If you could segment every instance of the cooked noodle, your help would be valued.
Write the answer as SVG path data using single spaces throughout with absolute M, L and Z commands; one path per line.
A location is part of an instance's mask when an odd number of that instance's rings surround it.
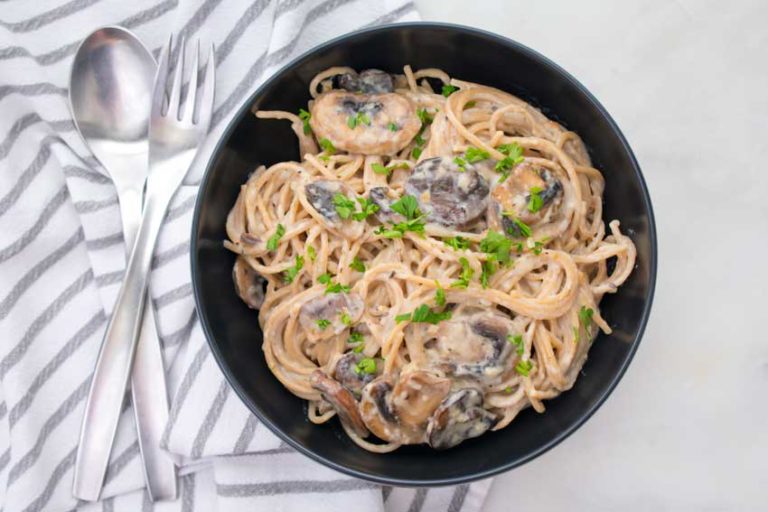
M 442 449 L 489 429 L 504 429 L 527 405 L 543 413 L 544 401 L 572 388 L 598 330 L 611 332 L 598 307 L 604 293 L 614 293 L 634 269 L 636 250 L 613 219 L 607 235 L 602 217 L 603 176 L 592 164 L 580 138 L 515 96 L 490 87 L 457 80 L 434 68 L 414 72 L 406 65 L 403 75 L 394 76 L 394 94 L 339 92 L 338 75 L 357 76 L 350 68 L 332 68 L 315 76 L 310 85 L 312 120 L 288 112 L 256 111 L 257 118 L 291 120 L 304 159 L 257 168 L 243 186 L 227 222 L 228 248 L 239 255 L 235 271 L 238 293 L 258 310 L 268 367 L 288 390 L 309 402 L 309 420 L 324 424 L 340 412 L 346 432 L 358 445 L 375 452 L 388 452 L 403 444 L 425 442 Z M 413 213 L 415 228 L 396 231 L 407 216 L 386 218 L 381 210 L 360 220 L 345 218 L 336 196 L 352 199 L 354 214 L 365 207 L 357 198 L 372 199 L 371 190 L 384 186 L 392 203 L 402 196 L 416 165 L 436 157 L 438 164 L 470 178 L 479 176 L 487 197 L 473 196 L 441 220 L 435 209 L 429 215 L 430 192 L 417 197 L 421 211 Z M 348 120 L 348 126 L 322 126 L 321 99 L 333 94 L 358 98 L 356 120 Z M 415 126 L 420 133 L 392 151 L 393 142 L 371 134 L 386 120 L 394 138 Z M 368 144 L 371 150 L 349 153 L 322 143 L 318 131 L 334 134 L 333 146 Z M 449 216 L 486 204 L 481 215 L 467 222 L 451 224 Z M 434 323 L 396 319 L 426 305 Z M 423 115 L 415 121 L 410 110 L 395 120 L 395 95 Z M 503 174 L 495 171 L 498 163 L 513 154 L 517 145 L 523 152 Z M 501 254 L 488 249 L 487 238 L 502 231 Z M 456 193 L 465 193 L 463 178 L 445 174 L 445 183 L 457 183 Z M 478 390 L 483 400 L 474 403 L 458 390 Z M 503 211 L 506 204 L 518 204 L 521 218 Z M 518 192 L 528 179 L 545 184 Z M 321 201 L 332 192 L 336 212 Z M 383 440 L 365 439 L 368 429 Z M 260 276 L 266 280 L 266 291 L 261 297 Z M 359 419 L 366 425 L 354 428 Z

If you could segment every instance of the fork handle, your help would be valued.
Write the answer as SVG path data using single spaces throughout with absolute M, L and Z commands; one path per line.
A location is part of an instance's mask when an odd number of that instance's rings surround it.
M 131 367 L 142 322 L 142 315 L 147 297 L 147 286 L 154 247 L 166 210 L 171 198 L 150 194 L 149 189 L 145 202 L 144 213 L 116 303 L 102 343 L 91 383 L 85 410 L 75 466 L 73 493 L 75 497 L 90 501 L 98 500 L 101 490 L 122 407 L 125 391 L 131 371 Z

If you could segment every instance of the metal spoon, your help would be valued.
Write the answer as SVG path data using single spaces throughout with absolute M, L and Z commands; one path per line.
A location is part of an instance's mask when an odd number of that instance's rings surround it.
M 105 27 L 94 32 L 82 42 L 75 56 L 70 77 L 69 100 L 76 127 L 86 144 L 108 172 L 117 190 L 126 250 L 130 251 L 133 246 L 142 213 L 142 193 L 148 170 L 148 126 L 156 63 L 151 54 L 131 32 L 119 27 Z M 132 398 L 145 478 L 151 499 L 176 499 L 176 469 L 169 455 L 160 449 L 159 443 L 168 417 L 168 402 L 163 362 L 152 307 L 147 301 L 132 373 Z M 115 434 L 113 430 L 96 439 L 81 439 L 75 469 L 73 494 L 80 499 L 98 500 Z

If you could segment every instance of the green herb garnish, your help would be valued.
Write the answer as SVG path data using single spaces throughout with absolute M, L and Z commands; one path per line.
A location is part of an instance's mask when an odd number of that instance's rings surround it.
M 344 285 L 337 283 L 330 282 L 326 286 L 325 294 L 336 293 L 347 293 L 351 290 L 349 285 Z
M 411 154 L 412 158 L 417 159 L 421 156 L 423 150 L 421 148 L 417 147 L 413 149 Z
M 489 256 L 489 259 L 483 262 L 481 268 L 482 270 L 480 280 L 482 288 L 484 289 L 488 287 L 489 280 L 492 275 L 496 272 L 496 267 L 495 258 Z
M 326 329 L 327 327 L 331 325 L 331 321 L 326 319 L 318 319 L 316 322 L 317 326 L 322 330 Z
M 359 272 L 364 273 L 366 269 L 366 268 L 363 262 L 356 256 L 355 256 L 349 266 L 350 268 Z
M 327 155 L 332 155 L 336 153 L 336 149 L 332 142 L 328 139 L 326 138 L 322 138 L 319 142 L 320 145 Z
M 543 204 L 543 200 L 540 194 L 542 192 L 542 188 L 538 187 L 532 187 L 529 192 L 530 192 L 528 201 L 527 206 L 528 211 L 532 213 L 536 213 L 541 210 Z
M 494 169 L 502 175 L 500 182 L 506 181 L 513 168 L 524 160 L 523 156 L 523 149 L 516 143 L 499 145 L 496 149 L 505 155 L 503 159 L 497 162 Z
M 590 329 L 594 312 L 592 308 L 587 308 L 582 305 L 579 311 L 578 315 L 580 324 L 589 338 L 591 334 Z M 577 332 L 577 342 L 578 340 L 578 330 Z
M 463 250 L 468 249 L 470 245 L 470 241 L 460 236 L 456 236 L 458 237 L 454 237 L 443 239 L 443 243 L 448 246 L 456 250 Z
M 278 245 L 280 240 L 285 233 L 285 228 L 282 224 L 278 224 L 275 232 L 268 240 L 267 245 L 267 249 L 271 251 L 277 250 Z
M 450 84 L 446 84 L 442 86 L 442 95 L 446 97 L 447 98 L 448 97 L 457 90 L 458 90 L 458 88 Z
M 474 275 L 474 271 L 471 267 L 466 257 L 462 257 L 458 259 L 462 267 L 462 269 L 459 280 L 454 282 L 449 285 L 453 288 L 467 288 L 473 275 Z
M 465 157 L 468 162 L 473 164 L 486 159 L 490 158 L 490 154 L 486 151 L 482 149 L 471 146 L 465 151 Z
M 352 214 L 352 218 L 357 221 L 363 221 L 369 216 L 375 213 L 379 210 L 379 206 L 372 201 L 366 198 L 358 197 L 357 200 L 361 208 L 361 211 Z
M 387 126 L 387 127 L 390 131 L 395 132 L 399 131 L 400 127 L 399 129 L 398 125 L 393 122 L 390 122 Z
M 522 355 L 524 351 L 524 347 L 523 338 L 520 334 L 514 335 L 511 334 L 507 336 L 507 340 L 516 347 L 516 351 L 518 355 Z
M 371 121 L 369 115 L 365 113 L 361 112 L 357 112 L 354 116 L 349 116 L 347 120 L 347 124 L 350 129 L 355 129 L 359 125 L 363 125 L 371 126 Z
M 343 312 L 340 317 L 340 319 L 343 325 L 347 326 L 351 326 L 352 322 L 351 318 L 347 312 Z
M 423 304 L 415 309 L 412 313 L 408 313 L 396 316 L 395 320 L 398 324 L 403 321 L 410 321 L 416 323 L 423 323 L 436 324 L 444 320 L 449 320 L 452 316 L 450 311 L 436 312 L 431 310 L 428 306 Z
M 453 161 L 458 167 L 458 171 L 461 172 L 465 172 L 466 170 L 467 161 L 463 158 L 459 156 L 458 156 L 453 159 Z
M 328 284 L 331 282 L 331 278 L 330 274 L 326 273 L 324 273 L 317 278 L 318 282 L 322 284 Z
M 361 342 L 365 339 L 364 338 L 362 333 L 356 331 L 352 331 L 350 334 L 348 341 L 349 344 L 356 344 Z
M 308 246 L 307 249 L 307 254 L 310 260 L 310 261 L 314 262 L 316 258 L 316 251 L 314 247 L 312 246 Z
M 502 234 L 491 230 L 489 230 L 485 238 L 480 243 L 479 247 L 482 252 L 493 255 L 496 260 L 503 264 L 510 263 L 510 252 L 512 244 L 512 241 Z
M 519 361 L 515 367 L 515 371 L 519 374 L 523 376 L 528 376 L 534 364 L 529 360 Z
M 338 214 L 340 218 L 346 220 L 351 217 L 355 210 L 355 202 L 347 197 L 341 193 L 336 193 L 333 197 L 333 203 Z
M 404 216 L 406 219 L 411 220 L 419 217 L 422 215 L 418 207 L 418 200 L 413 196 L 405 194 L 399 200 L 391 204 L 391 209 L 396 212 Z
M 465 108 L 472 108 L 476 106 L 476 102 L 475 100 L 471 100 L 465 104 Z
M 527 238 L 531 236 L 532 232 L 531 228 L 525 223 L 518 218 L 514 217 L 514 213 L 510 212 L 504 212 L 501 214 L 511 219 L 515 226 L 507 228 L 507 232 L 511 235 L 517 237 Z
M 411 167 L 407 163 L 403 162 L 399 164 L 394 164 L 389 166 L 385 166 L 381 164 L 377 163 L 373 163 L 372 166 L 373 171 L 377 174 L 388 175 L 396 169 L 408 169 Z
M 428 113 L 426 109 L 420 108 L 422 109 L 417 109 L 417 115 L 421 121 L 422 125 L 427 125 L 431 124 L 433 120 L 433 116 L 432 115 Z
M 435 299 L 436 304 L 441 307 L 446 305 L 446 298 L 444 290 L 438 281 L 435 281 L 436 286 Z
M 295 260 L 295 265 L 285 271 L 284 275 L 284 279 L 286 283 L 292 283 L 297 275 L 302 269 L 304 265 L 304 258 L 300 255 L 296 255 Z
M 354 368 L 354 372 L 358 375 L 365 374 L 371 375 L 376 373 L 377 369 L 377 365 L 375 359 L 371 358 L 363 358 L 356 364 Z
M 303 130 L 304 134 L 310 134 L 312 130 L 309 122 L 311 118 L 311 113 L 304 109 L 299 109 L 298 117 L 302 121 L 303 125 Z

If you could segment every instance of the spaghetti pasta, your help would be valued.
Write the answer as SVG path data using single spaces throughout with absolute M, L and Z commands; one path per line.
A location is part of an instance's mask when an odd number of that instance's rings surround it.
M 602 216 L 603 175 L 594 167 L 580 138 L 517 97 L 494 88 L 453 79 L 439 69 L 412 70 L 406 65 L 401 76 L 336 66 L 317 75 L 309 85 L 309 109 L 297 114 L 278 111 L 255 111 L 258 118 L 289 120 L 299 141 L 302 160 L 257 168 L 243 186 L 228 218 L 226 247 L 238 255 L 233 274 L 238 293 L 251 308 L 258 309 L 268 367 L 288 390 L 309 402 L 309 420 L 321 424 L 338 415 L 346 432 L 355 443 L 374 452 L 388 452 L 404 444 L 427 443 L 438 450 L 507 425 L 527 406 L 543 413 L 544 401 L 572 388 L 598 330 L 612 332 L 598 310 L 603 294 L 615 292 L 631 273 L 637 256 L 634 245 L 613 220 L 607 234 Z

